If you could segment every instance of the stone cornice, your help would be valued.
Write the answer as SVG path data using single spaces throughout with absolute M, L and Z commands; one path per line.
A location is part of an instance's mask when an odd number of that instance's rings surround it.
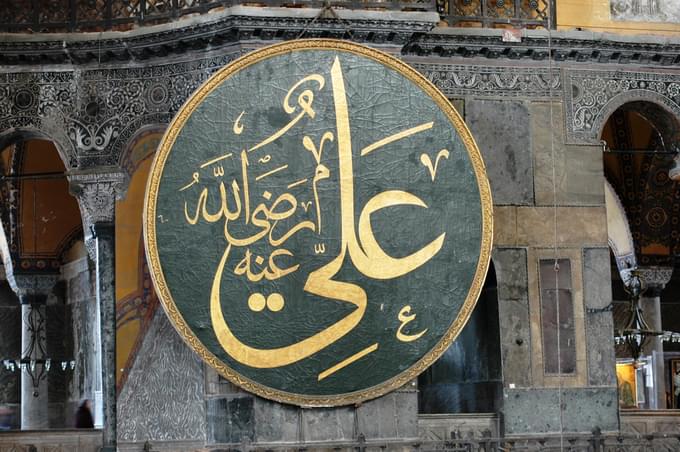
M 522 30 L 520 42 L 504 42 L 502 30 L 455 28 L 436 28 L 429 33 L 416 36 L 402 49 L 404 54 L 422 56 L 475 58 L 485 58 L 489 60 L 544 61 L 548 59 L 549 49 L 552 49 L 552 57 L 555 62 L 577 63 L 594 63 L 611 64 L 680 67 L 680 39 L 655 36 L 626 36 L 607 33 L 597 33 L 582 31 L 553 31 L 549 33 L 544 30 Z
M 339 19 L 318 19 L 319 8 L 270 8 L 235 6 L 216 14 L 204 15 L 167 24 L 140 28 L 126 32 L 53 34 L 0 34 L 0 65 L 16 66 L 52 65 L 85 65 L 95 63 L 124 64 L 163 60 L 190 52 L 215 50 L 240 43 L 296 39 L 301 36 L 349 39 L 371 45 L 391 45 L 401 49 L 405 55 L 468 59 L 473 57 L 494 60 L 545 61 L 551 47 L 554 61 L 572 63 L 593 63 L 671 67 L 680 67 L 680 39 L 656 36 L 630 36 L 582 31 L 521 30 L 521 42 L 503 42 L 503 30 L 468 28 L 435 28 L 438 18 L 437 13 L 342 10 L 336 10 Z
M 74 64 L 139 62 L 157 58 L 165 58 L 190 52 L 214 50 L 243 41 L 260 40 L 266 41 L 295 39 L 302 36 L 310 38 L 317 37 L 350 39 L 369 44 L 391 44 L 400 47 L 407 43 L 414 33 L 424 33 L 432 29 L 438 20 L 437 13 L 417 12 L 391 12 L 335 10 L 338 19 L 318 19 L 321 10 L 314 8 L 265 8 L 241 6 L 234 6 L 218 14 L 206 15 L 162 25 L 145 27 L 127 32 L 53 34 L 0 34 L 0 65 Z

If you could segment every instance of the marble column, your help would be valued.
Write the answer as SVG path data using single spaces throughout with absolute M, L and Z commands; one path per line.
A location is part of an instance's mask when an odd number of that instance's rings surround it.
M 650 329 L 657 331 L 662 331 L 662 324 L 660 302 L 660 294 L 670 280 L 672 272 L 672 267 L 642 267 L 637 270 L 643 285 L 644 291 L 640 301 L 644 317 Z M 661 337 L 654 337 L 649 340 L 642 351 L 642 355 L 655 356 L 653 363 L 655 399 L 649 408 L 658 409 L 666 409 L 666 398 L 665 375 L 663 353 L 663 343 Z
M 127 174 L 117 168 L 93 168 L 86 171 L 71 171 L 68 175 L 71 193 L 77 198 L 81 212 L 85 234 L 85 243 L 90 257 L 96 265 L 96 293 L 100 316 L 101 366 L 101 386 L 103 403 L 104 437 L 102 451 L 115 451 L 117 442 L 116 377 L 116 315 L 115 284 L 115 246 L 114 235 L 115 201 L 123 195 L 127 182 Z
M 45 429 L 49 428 L 47 373 L 44 362 L 47 350 L 46 337 L 46 301 L 57 280 L 57 275 L 42 275 L 16 275 L 12 278 L 13 288 L 19 297 L 21 305 L 22 330 L 21 367 L 21 430 L 28 430 Z

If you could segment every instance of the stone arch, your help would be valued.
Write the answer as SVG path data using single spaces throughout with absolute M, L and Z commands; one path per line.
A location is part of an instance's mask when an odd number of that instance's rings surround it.
M 665 96 L 650 91 L 636 90 L 637 95 L 632 97 L 628 93 L 614 97 L 601 112 L 608 112 L 606 117 L 601 113 L 598 129 L 602 141 L 626 156 L 615 153 L 603 153 L 605 173 L 613 193 L 621 197 L 617 200 L 623 207 L 623 220 L 629 223 L 628 233 L 633 239 L 635 250 L 632 257 L 624 257 L 611 248 L 624 282 L 628 275 L 624 270 L 628 264 L 651 265 L 663 256 L 667 259 L 680 244 L 672 226 L 680 220 L 680 215 L 673 185 L 668 177 L 674 168 L 671 153 L 680 151 L 680 107 Z M 615 126 L 616 121 L 624 121 L 624 117 L 630 118 L 624 122 L 637 123 L 638 131 L 623 132 L 628 126 Z M 675 154 L 676 166 L 679 156 Z M 608 199 L 608 221 L 610 204 Z
M 14 276 L 14 272 L 12 260 L 10 255 L 9 246 L 5 232 L 4 226 L 2 223 L 2 219 L 0 219 L 0 256 L 5 272 L 5 276 L 10 286 L 14 292 L 18 292 L 18 288 Z
M 48 141 L 53 145 L 56 152 L 56 157 L 63 165 L 65 175 L 75 166 L 77 161 L 74 154 L 69 151 L 73 149 L 70 142 L 65 145 L 52 134 L 31 125 L 26 125 L 19 127 L 9 127 L 4 130 L 0 127 L 0 152 L 11 145 L 22 142 L 29 142 L 33 140 Z M 10 243 L 16 238 L 4 227 L 10 224 L 7 218 L 2 216 L 11 209 L 11 203 L 9 197 L 0 203 L 0 226 L 2 230 L 0 234 L 0 251 L 7 279 L 13 290 L 18 290 L 14 280 L 14 266 L 10 252 Z M 60 257 L 82 233 L 82 227 L 70 230 L 59 244 L 55 254 Z M 0 126 L 6 125 L 8 121 L 0 122 Z M 78 215 L 81 215 L 80 208 L 78 208 Z M 6 222 L 3 224 L 3 217 Z
M 627 104 L 634 104 L 647 103 L 655 106 L 673 118 L 676 131 L 680 129 L 680 106 L 668 97 L 650 90 L 640 89 L 633 89 L 617 95 L 610 99 L 599 111 L 597 115 L 593 120 L 591 127 L 589 137 L 593 143 L 599 143 L 606 124 L 609 119 L 614 112 Z
M 14 126 L 8 121 L 2 121 L 0 124 L 0 150 L 18 141 L 22 141 L 34 139 L 46 140 L 50 141 L 54 144 L 58 154 L 67 169 L 73 168 L 77 167 L 77 155 L 75 149 L 67 136 L 63 133 L 47 133 L 40 128 L 32 125 L 18 126 Z M 17 120 L 22 118 L 12 118 Z
M 127 167 L 126 162 L 129 161 L 131 154 L 135 149 L 140 140 L 149 134 L 160 133 L 164 133 L 167 127 L 167 123 L 151 123 L 140 126 L 127 140 L 127 141 L 121 149 L 121 151 L 118 157 L 118 165 L 127 172 L 130 177 L 132 172 Z
M 134 147 L 135 141 L 139 138 L 140 134 L 147 133 L 152 130 L 164 131 L 175 113 L 167 112 L 155 113 L 141 116 L 126 125 L 120 132 L 118 136 L 111 146 L 111 157 L 112 163 L 116 162 L 121 165 L 125 157 L 130 151 Z
M 635 248 L 627 216 L 619 197 L 609 182 L 605 180 L 605 201 L 607 218 L 608 234 L 608 243 L 612 253 L 615 258 L 619 272 L 623 280 L 627 281 L 629 274 L 629 270 L 636 266 Z
M 624 104 L 620 108 L 624 111 L 628 111 L 633 112 L 642 117 L 647 121 L 652 129 L 658 134 L 662 141 L 663 148 L 668 151 L 673 150 L 669 147 L 680 138 L 680 117 L 673 116 L 673 113 L 655 103 L 644 101 L 637 101 Z

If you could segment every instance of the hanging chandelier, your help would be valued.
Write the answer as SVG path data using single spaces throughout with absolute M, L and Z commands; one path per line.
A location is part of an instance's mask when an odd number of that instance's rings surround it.
M 11 358 L 3 358 L 2 360 L 5 370 L 12 372 L 19 371 L 29 376 L 32 384 L 34 397 L 39 397 L 39 386 L 41 382 L 46 379 L 48 374 L 55 364 L 63 372 L 75 369 L 76 361 L 64 359 L 59 360 L 48 357 L 44 345 L 44 336 L 46 332 L 45 323 L 45 318 L 43 312 L 33 304 L 29 304 L 29 310 L 26 316 L 26 329 L 29 335 L 29 340 L 19 359 Z
M 18 358 L 2 358 L 4 369 L 13 373 L 17 371 L 22 372 L 30 378 L 33 389 L 32 396 L 38 398 L 40 384 L 54 367 L 60 368 L 62 372 L 75 369 L 76 361 L 72 359 L 56 359 L 48 356 L 46 348 L 46 337 L 47 331 L 45 313 L 36 302 L 39 293 L 37 280 L 33 280 L 33 287 L 29 289 L 30 302 L 26 304 L 28 310 L 22 317 L 23 327 L 28 335 L 28 339 L 25 343 L 25 347 Z M 5 175 L 0 178 L 3 181 L 32 180 L 33 186 L 32 194 L 33 244 L 33 251 L 34 255 L 38 254 L 37 222 L 38 218 L 36 196 L 38 179 L 64 177 L 63 173 L 47 173 L 15 175 Z
M 644 317 L 643 311 L 640 302 L 641 296 L 644 290 L 639 274 L 639 272 L 636 268 L 630 271 L 630 277 L 624 285 L 624 287 L 629 297 L 628 314 L 628 319 L 624 328 L 615 330 L 615 344 L 620 345 L 625 345 L 628 349 L 635 363 L 638 363 L 643 350 L 652 338 L 659 337 L 665 342 L 680 342 L 680 333 L 669 331 L 657 331 L 650 327 Z

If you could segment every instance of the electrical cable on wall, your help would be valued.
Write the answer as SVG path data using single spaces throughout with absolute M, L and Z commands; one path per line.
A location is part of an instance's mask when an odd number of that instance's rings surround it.
M 557 192 L 554 137 L 553 106 L 554 101 L 553 96 L 553 88 L 552 84 L 553 68 L 552 59 L 553 55 L 552 46 L 552 35 L 551 24 L 553 24 L 553 17 L 554 13 L 553 8 L 548 8 L 548 25 L 547 29 L 548 37 L 548 72 L 549 81 L 548 85 L 549 97 L 550 144 L 552 172 L 553 204 L 553 220 L 554 224 L 553 237 L 553 250 L 555 281 L 556 318 L 557 350 L 558 392 L 559 425 L 560 443 L 560 450 L 564 451 L 564 445 L 563 392 L 561 352 L 561 334 L 559 273 L 560 269 L 559 264 L 558 249 Z

